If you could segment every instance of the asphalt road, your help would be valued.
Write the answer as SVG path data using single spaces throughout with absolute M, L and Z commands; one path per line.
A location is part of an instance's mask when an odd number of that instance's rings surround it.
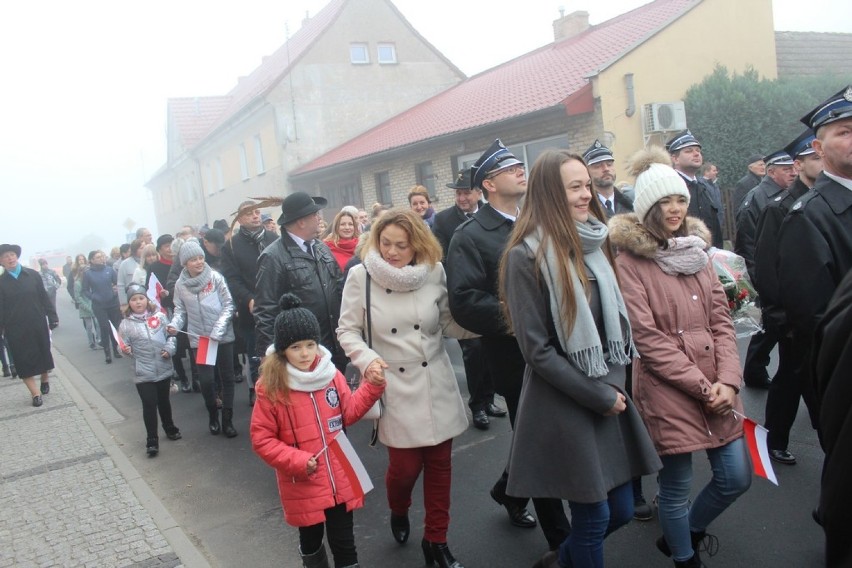
M 154 460 L 146 457 L 140 401 L 133 385 L 130 361 L 125 358 L 106 366 L 101 351 L 90 351 L 78 316 L 66 294 L 60 292 L 59 305 L 60 327 L 54 331 L 54 344 L 119 414 L 105 424 L 121 448 L 177 522 L 214 566 L 233 567 L 300 566 L 297 530 L 284 524 L 273 471 L 252 453 L 248 432 L 250 412 L 246 382 L 237 385 L 234 422 L 240 436 L 233 439 L 210 435 L 206 429 L 206 415 L 201 394 L 173 394 L 173 412 L 184 439 L 173 443 L 161 436 L 161 453 Z M 780 566 L 795 567 L 823 566 L 823 531 L 811 520 L 811 511 L 818 499 L 822 454 L 803 405 L 791 436 L 790 449 L 800 461 L 796 466 L 775 465 L 780 487 L 755 477 L 751 489 L 710 527 L 722 545 L 717 555 L 705 560 L 711 568 Z M 454 441 L 450 548 L 466 567 L 530 567 L 547 548 L 540 531 L 511 527 L 504 510 L 491 501 L 488 491 L 504 467 L 511 437 L 508 419 L 493 419 L 491 428 L 484 432 L 471 428 Z M 388 458 L 384 447 L 368 448 L 369 425 L 357 424 L 348 432 L 376 487 L 368 496 L 365 507 L 355 513 L 355 533 L 361 567 L 419 567 L 424 565 L 418 542 L 422 535 L 422 490 L 418 483 L 411 512 L 412 536 L 406 547 L 395 543 L 390 534 L 383 478 Z M 672 566 L 653 544 L 661 532 L 656 520 L 643 523 L 634 521 L 608 538 L 604 546 L 607 565 L 617 567 Z M 746 413 L 759 422 L 763 420 L 766 391 L 742 390 Z M 460 352 L 455 341 L 448 343 L 464 397 L 466 392 Z M 708 461 L 699 455 L 694 461 L 697 481 L 709 479 Z M 655 495 L 654 478 L 644 478 L 645 496 Z M 741 359 L 747 342 L 741 342 Z

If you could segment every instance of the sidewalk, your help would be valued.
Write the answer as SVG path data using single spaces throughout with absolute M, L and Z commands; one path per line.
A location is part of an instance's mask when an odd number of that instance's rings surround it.
M 0 567 L 22 566 L 163 567 L 208 567 L 208 563 L 176 523 L 114 442 L 101 421 L 122 420 L 120 415 L 94 390 L 68 361 L 54 349 L 55 370 L 50 377 L 51 389 L 40 408 L 31 407 L 29 395 L 20 379 L 0 378 L 0 561 Z

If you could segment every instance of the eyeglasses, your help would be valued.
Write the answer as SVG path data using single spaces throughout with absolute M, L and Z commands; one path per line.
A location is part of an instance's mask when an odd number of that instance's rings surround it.
M 504 173 L 508 173 L 512 175 L 525 171 L 525 166 L 520 164 L 516 164 L 500 170 L 495 173 L 488 175 L 485 179 L 492 179 Z

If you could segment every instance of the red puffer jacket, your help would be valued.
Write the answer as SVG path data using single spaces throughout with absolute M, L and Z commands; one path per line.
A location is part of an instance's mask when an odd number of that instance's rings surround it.
M 358 421 L 382 395 L 384 389 L 365 382 L 352 394 L 343 375 L 335 369 L 333 379 L 322 387 L 309 392 L 290 390 L 290 404 L 272 404 L 265 396 L 262 381 L 257 382 L 257 399 L 253 410 L 250 431 L 253 449 L 264 461 L 276 470 L 279 492 L 287 524 L 297 527 L 315 525 L 325 520 L 324 509 L 346 502 L 347 512 L 363 506 L 363 498 L 356 497 L 342 466 L 329 451 L 319 454 L 316 471 L 308 477 L 306 470 L 308 460 L 319 452 L 342 428 Z M 326 356 L 322 359 L 330 364 L 330 357 Z

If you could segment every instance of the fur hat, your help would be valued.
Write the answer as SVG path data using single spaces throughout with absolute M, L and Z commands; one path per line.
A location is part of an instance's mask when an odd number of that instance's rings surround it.
M 688 204 L 690 200 L 690 195 L 684 178 L 671 167 L 671 158 L 662 148 L 652 147 L 637 152 L 628 160 L 628 173 L 636 177 L 634 187 L 635 194 L 634 201 L 634 210 L 640 222 L 644 222 L 644 218 L 651 207 L 662 198 L 672 195 L 684 195 Z
M 276 351 L 282 351 L 294 343 L 305 340 L 313 340 L 319 344 L 320 340 L 320 329 L 318 320 L 312 312 L 305 308 L 301 307 L 301 299 L 294 294 L 288 293 L 282 296 L 279 301 L 279 307 L 281 311 L 275 319 L 274 330 L 274 346 Z
M 205 256 L 204 251 L 198 241 L 193 239 L 184 242 L 179 251 L 179 259 L 181 266 L 185 266 L 187 261 L 198 256 Z

